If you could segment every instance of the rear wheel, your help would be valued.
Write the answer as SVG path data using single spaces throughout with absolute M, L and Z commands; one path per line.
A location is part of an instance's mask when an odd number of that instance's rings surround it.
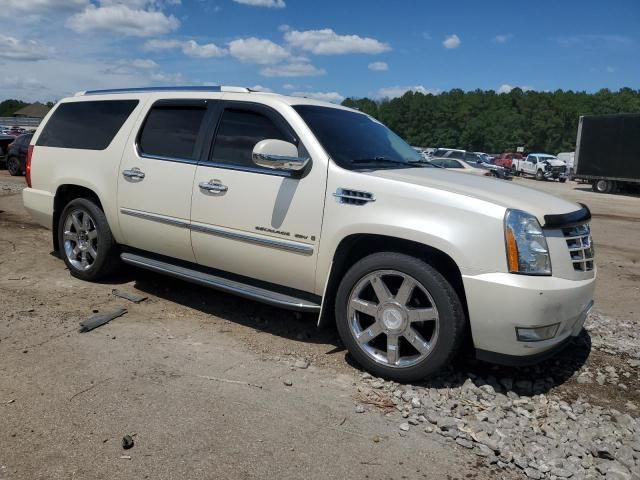
M 357 262 L 347 273 L 341 282 L 336 299 L 336 317 L 338 330 L 342 340 L 358 363 L 375 375 L 399 381 L 408 382 L 422 379 L 434 373 L 450 362 L 460 346 L 465 330 L 465 318 L 459 298 L 453 288 L 439 272 L 422 260 L 399 253 L 384 252 L 373 254 Z
M 13 156 L 8 158 L 7 163 L 7 169 L 10 175 L 13 176 L 17 176 L 22 175 L 22 170 L 21 168 L 19 159 Z
M 58 239 L 64 261 L 72 275 L 83 280 L 95 281 L 105 277 L 114 271 L 119 264 L 119 255 L 117 245 L 113 237 L 106 218 L 102 210 L 91 200 L 84 198 L 77 198 L 68 203 L 61 215 L 58 228 Z
M 601 180 L 598 180 L 594 183 L 593 190 L 599 193 L 610 193 L 613 187 L 613 182 L 603 179 L 599 179 Z
M 565 183 L 567 180 L 567 178 L 559 178 L 559 182 L 561 183 Z
M 512 175 L 515 176 L 519 176 L 519 173 L 515 165 L 513 165 L 511 171 L 512 169 Z

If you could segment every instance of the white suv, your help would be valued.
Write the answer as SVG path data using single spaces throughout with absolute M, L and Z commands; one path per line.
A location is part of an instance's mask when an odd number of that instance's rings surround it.
M 109 90 L 84 92 L 59 102 L 41 124 L 30 146 L 24 204 L 36 221 L 53 230 L 53 244 L 74 276 L 90 281 L 102 278 L 123 262 L 285 308 L 319 314 L 319 325 L 334 320 L 344 343 L 359 363 L 374 374 L 402 381 L 421 379 L 449 363 L 461 347 L 473 348 L 478 358 L 503 363 L 532 363 L 558 350 L 570 337 L 578 334 L 592 305 L 595 274 L 587 208 L 555 197 L 494 179 L 462 175 L 429 166 L 416 151 L 377 120 L 357 111 L 331 104 L 232 87 Z

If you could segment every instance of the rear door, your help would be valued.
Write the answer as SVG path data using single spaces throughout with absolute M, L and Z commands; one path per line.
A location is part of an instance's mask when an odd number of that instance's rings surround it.
M 190 239 L 189 223 L 192 187 L 197 164 L 202 155 L 203 135 L 211 101 L 203 99 L 185 99 L 163 100 L 153 102 L 146 115 L 132 134 L 122 158 L 118 183 L 118 212 L 121 230 L 126 245 L 155 253 L 190 261 L 195 261 Z
M 224 101 L 209 158 L 198 166 L 193 184 L 191 219 L 192 223 L 192 243 L 197 262 L 205 266 L 309 292 L 315 288 L 315 266 L 319 242 L 327 174 L 321 163 L 314 165 L 313 159 L 303 172 L 294 174 L 283 170 L 272 170 L 256 166 L 251 159 L 254 145 L 264 139 L 279 139 L 298 145 L 299 156 L 310 156 L 300 138 L 282 113 L 267 105 L 238 101 Z

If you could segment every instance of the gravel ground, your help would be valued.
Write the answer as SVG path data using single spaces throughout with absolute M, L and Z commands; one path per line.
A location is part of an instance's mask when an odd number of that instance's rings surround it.
M 17 177 L 10 179 L 0 177 L 0 195 L 12 195 L 21 192 L 26 186 L 25 182 L 23 177 Z

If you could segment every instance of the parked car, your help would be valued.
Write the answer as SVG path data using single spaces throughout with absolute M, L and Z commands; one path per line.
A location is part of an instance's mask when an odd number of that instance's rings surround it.
M 481 162 L 473 163 L 461 160 L 450 158 L 433 158 L 428 161 L 432 164 L 439 167 L 464 173 L 468 173 L 476 175 L 494 177 L 505 179 L 513 179 L 510 171 Z
M 600 193 L 613 193 L 624 190 L 640 192 L 640 137 L 638 133 L 640 129 L 640 114 L 618 114 L 586 116 L 580 117 L 578 129 L 575 165 L 574 179 L 591 183 L 593 191 Z
M 574 167 L 575 152 L 561 152 L 556 155 L 557 159 L 566 163 L 568 174 L 571 175 L 573 171 Z
M 496 158 L 493 163 L 504 168 L 511 169 L 515 172 L 513 168 L 513 160 L 520 160 L 523 158 L 522 154 L 518 153 L 509 152 L 505 152 Z
M 514 160 L 512 168 L 516 175 L 524 176 L 527 175 L 535 177 L 536 180 L 558 180 L 562 183 L 566 182 L 568 177 L 568 173 L 566 164 L 552 155 L 541 153 L 529 154 L 524 160 Z
M 0 157 L 4 157 L 6 154 L 8 150 L 9 145 L 15 140 L 15 137 L 9 135 L 1 134 L 0 132 Z
M 26 171 L 26 159 L 30 142 L 34 134 L 25 134 L 17 137 L 15 139 L 8 147 L 7 160 L 6 159 L 8 173 L 13 176 L 24 175 Z
M 457 149 L 439 148 L 431 154 L 431 158 L 454 158 L 464 160 L 466 152 L 465 150 Z
M 466 152 L 465 157 L 465 162 L 466 162 L 473 167 L 490 171 L 492 175 L 502 179 L 512 180 L 513 176 L 511 170 L 488 162 L 488 155 L 475 152 Z
M 122 262 L 284 308 L 315 313 L 320 325 L 334 320 L 342 341 L 357 362 L 376 375 L 405 382 L 418 380 L 449 365 L 467 338 L 478 358 L 499 363 L 526 364 L 553 354 L 580 331 L 593 302 L 595 271 L 589 226 L 589 208 L 534 190 L 473 175 L 461 175 L 439 168 L 427 168 L 421 156 L 383 124 L 356 110 L 310 99 L 259 93 L 236 87 L 169 87 L 85 92 L 59 102 L 34 135 L 27 159 L 24 205 L 35 221 L 53 230 L 53 244 L 73 276 L 91 282 L 106 277 Z

